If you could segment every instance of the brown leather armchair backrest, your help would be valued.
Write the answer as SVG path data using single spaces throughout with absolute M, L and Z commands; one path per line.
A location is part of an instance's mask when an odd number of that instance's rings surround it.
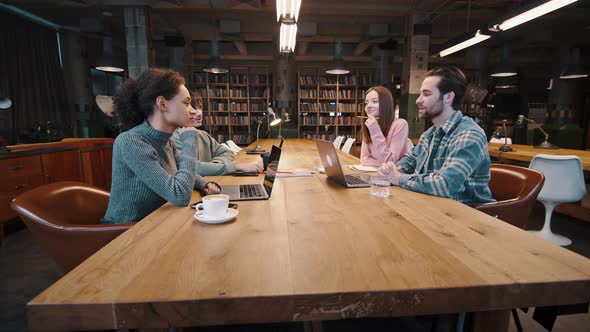
M 491 164 L 491 178 L 489 184 L 492 195 L 496 202 L 488 203 L 475 206 L 475 208 L 490 215 L 495 216 L 504 221 L 521 228 L 525 227 L 538 195 L 542 188 L 544 183 L 544 177 L 542 173 L 531 169 L 512 165 L 496 164 Z
M 123 232 L 133 225 L 133 223 L 125 224 L 106 225 L 100 224 L 100 220 L 105 214 L 109 198 L 109 193 L 101 189 L 79 182 L 58 182 L 41 186 L 21 194 L 12 201 L 11 205 L 28 227 L 33 236 L 55 261 L 62 271 L 66 273 L 75 267 Z

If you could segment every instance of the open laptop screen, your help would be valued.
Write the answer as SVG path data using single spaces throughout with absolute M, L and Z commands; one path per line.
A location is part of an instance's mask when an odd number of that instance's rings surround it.
M 265 176 L 264 178 L 263 185 L 269 196 L 270 197 L 278 169 L 279 162 L 281 153 L 281 149 L 273 145 L 272 147 L 270 159 L 267 169 L 265 172 Z

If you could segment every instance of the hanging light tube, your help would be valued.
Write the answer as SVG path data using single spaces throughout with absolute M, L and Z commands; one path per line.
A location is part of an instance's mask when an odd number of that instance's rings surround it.
M 530 9 L 524 12 L 504 21 L 501 23 L 494 26 L 494 28 L 498 30 L 505 31 L 509 29 L 539 17 L 563 7 L 575 2 L 579 0 L 550 0 L 540 5 Z
M 297 22 L 301 4 L 301 0 L 276 0 L 277 18 L 277 22 L 289 23 L 293 23 Z
M 280 32 L 280 53 L 290 53 L 294 52 L 295 47 L 296 43 L 297 25 L 294 23 L 281 23 Z
M 488 35 L 479 33 L 481 32 L 478 29 L 474 36 L 462 42 L 448 48 L 440 52 L 440 56 L 443 57 L 451 54 L 471 46 L 488 39 L 492 36 Z

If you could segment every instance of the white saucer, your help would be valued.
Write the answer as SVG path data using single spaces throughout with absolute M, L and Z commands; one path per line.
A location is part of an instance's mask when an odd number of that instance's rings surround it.
M 238 210 L 232 208 L 228 208 L 228 209 L 225 216 L 220 218 L 212 218 L 206 215 L 205 215 L 203 211 L 199 211 L 194 214 L 194 216 L 198 221 L 209 224 L 218 224 L 223 223 L 229 221 L 233 219 L 239 214 Z

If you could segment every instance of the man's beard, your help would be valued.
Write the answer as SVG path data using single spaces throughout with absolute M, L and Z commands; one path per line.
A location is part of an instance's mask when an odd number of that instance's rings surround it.
M 440 115 L 443 111 L 444 107 L 443 102 L 442 100 L 438 100 L 435 104 L 430 107 L 426 108 L 426 111 L 419 113 L 420 118 L 431 120 L 436 117 Z

